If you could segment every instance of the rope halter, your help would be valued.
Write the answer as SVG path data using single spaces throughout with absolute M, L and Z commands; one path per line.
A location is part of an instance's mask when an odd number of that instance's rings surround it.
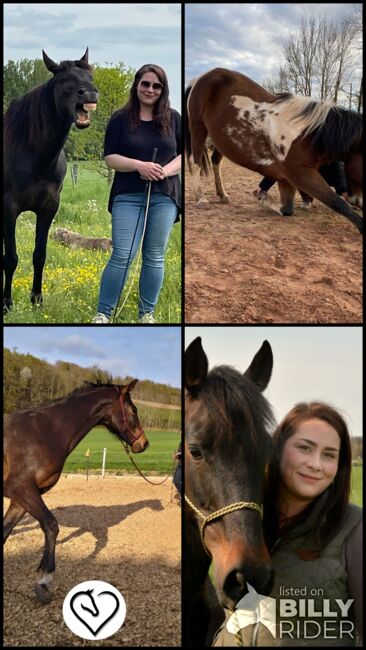
M 254 502 L 237 502 L 216 511 L 206 516 L 192 503 L 185 494 L 185 500 L 191 508 L 203 521 L 200 528 L 200 534 L 202 543 L 205 551 L 207 555 L 211 558 L 211 555 L 206 546 L 204 542 L 204 532 L 206 525 L 215 520 L 237 510 L 244 509 L 250 509 L 258 511 L 263 518 L 263 506 L 258 504 Z

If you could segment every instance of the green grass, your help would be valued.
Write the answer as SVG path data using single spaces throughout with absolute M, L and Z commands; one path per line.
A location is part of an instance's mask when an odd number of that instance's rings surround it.
M 362 485 L 363 477 L 362 470 L 363 468 L 361 464 L 357 466 L 353 466 L 352 470 L 351 487 L 351 493 L 350 502 L 362 507 Z
M 137 473 L 118 438 L 103 427 L 97 427 L 90 432 L 70 455 L 65 463 L 64 472 L 86 472 L 87 462 L 85 455 L 86 451 L 90 449 L 89 469 L 101 471 L 102 464 L 103 448 L 107 448 L 106 467 L 106 472 L 123 473 Z M 142 472 L 161 474 L 171 472 L 173 467 L 173 453 L 178 447 L 181 435 L 176 431 L 163 431 L 149 428 L 145 432 L 150 444 L 147 450 L 140 454 L 133 454 L 134 460 Z
M 25 212 L 18 217 L 16 235 L 19 261 L 13 282 L 13 310 L 3 318 L 5 323 L 30 323 L 34 324 L 57 323 L 90 323 L 96 312 L 101 274 L 111 254 L 107 253 L 68 248 L 48 238 L 47 257 L 43 278 L 43 307 L 33 307 L 29 301 L 33 275 L 32 259 L 35 231 L 35 215 L 31 212 Z M 111 237 L 111 216 L 107 210 L 107 206 L 110 187 L 105 179 L 96 172 L 86 168 L 86 163 L 79 163 L 78 184 L 73 189 L 69 168 L 66 176 L 61 196 L 61 203 L 56 217 L 51 227 L 50 233 L 58 227 L 65 227 L 86 236 L 103 237 Z M 181 323 L 181 223 L 173 227 L 166 255 L 164 283 L 156 310 L 157 321 L 164 323 Z M 116 322 L 125 323 L 137 322 L 138 286 L 139 270 L 135 271 L 136 263 L 132 268 L 121 301 L 129 290 L 131 279 L 133 286 L 123 311 Z

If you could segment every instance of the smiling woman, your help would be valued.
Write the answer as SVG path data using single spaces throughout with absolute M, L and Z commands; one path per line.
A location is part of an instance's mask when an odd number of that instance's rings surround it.
M 271 632 L 266 626 L 257 627 L 248 624 L 246 599 L 262 598 L 257 594 L 250 593 L 242 599 L 235 614 L 226 612 L 227 626 L 220 628 L 214 645 L 221 646 L 233 645 L 233 629 L 239 624 L 242 645 L 290 645 L 305 645 L 308 639 L 316 639 L 317 646 L 330 645 L 350 646 L 360 645 L 362 620 L 362 509 L 349 503 L 351 472 L 351 449 L 349 433 L 344 420 L 334 408 L 324 403 L 314 402 L 297 404 L 281 422 L 274 435 L 274 450 L 267 471 L 264 505 L 264 533 L 274 569 L 274 582 L 270 597 L 277 600 L 279 616 Z M 332 631 L 327 619 L 332 616 Z M 283 597 L 291 595 L 291 602 Z M 317 617 L 315 622 L 309 618 Z

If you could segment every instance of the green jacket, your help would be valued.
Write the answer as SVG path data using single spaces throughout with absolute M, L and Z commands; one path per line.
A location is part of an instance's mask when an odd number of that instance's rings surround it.
M 273 614 L 273 626 L 268 626 L 262 622 L 255 623 L 250 612 L 239 614 L 240 631 L 235 637 L 233 630 L 235 619 L 230 619 L 233 612 L 225 612 L 226 620 L 216 634 L 213 645 L 231 647 L 240 645 L 265 647 L 272 646 L 355 646 L 357 639 L 357 629 L 353 629 L 355 616 L 354 606 L 349 600 L 354 594 L 350 595 L 347 555 L 347 546 L 350 539 L 361 532 L 362 508 L 349 504 L 346 518 L 339 531 L 322 552 L 317 555 L 311 552 L 313 546 L 308 538 L 309 525 L 314 519 L 323 502 L 321 498 L 307 520 L 288 533 L 285 538 L 277 540 L 272 553 L 272 560 L 274 571 L 274 584 L 270 595 L 275 601 L 262 601 L 261 610 L 257 609 L 255 614 L 257 622 L 259 611 Z M 355 546 L 353 542 L 352 553 L 360 556 L 362 549 L 361 541 Z M 359 557 L 359 571 L 362 571 L 362 558 Z M 243 609 L 248 610 L 247 606 L 243 603 Z M 244 622 L 249 624 L 242 628 Z M 277 614 L 274 621 L 274 610 Z

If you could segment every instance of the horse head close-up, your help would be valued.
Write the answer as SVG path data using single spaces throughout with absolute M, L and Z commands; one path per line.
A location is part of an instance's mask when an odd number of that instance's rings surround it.
M 184 591 L 187 601 L 185 606 L 187 646 L 205 645 L 211 607 L 216 605 L 233 610 L 240 599 L 248 593 L 248 584 L 264 596 L 270 592 L 273 578 L 270 557 L 264 542 L 262 528 L 262 505 L 265 468 L 272 448 L 272 440 L 268 432 L 274 423 L 270 405 L 262 393 L 268 385 L 272 373 L 273 359 L 270 344 L 265 340 L 244 374 L 229 366 L 221 365 L 208 370 L 208 361 L 199 336 L 187 348 L 185 358 L 185 483 L 186 557 L 184 569 Z M 212 561 L 215 593 L 207 576 Z
M 63 147 L 73 123 L 79 130 L 90 126 L 90 114 L 97 106 L 99 95 L 92 78 L 92 68 L 88 62 L 88 47 L 81 59 L 72 61 L 66 60 L 57 65 L 43 50 L 43 60 L 47 68 L 53 75 L 47 82 L 35 87 L 23 96 L 11 102 L 4 118 L 4 240 L 5 244 L 4 267 L 5 276 L 4 299 L 4 309 L 6 313 L 12 306 L 12 281 L 18 262 L 16 246 L 16 220 L 23 211 L 33 211 L 36 215 L 36 232 L 33 259 L 34 272 L 31 298 L 32 304 L 40 304 L 42 300 L 42 278 L 46 257 L 47 240 L 49 229 L 59 207 L 60 195 L 67 168 Z

